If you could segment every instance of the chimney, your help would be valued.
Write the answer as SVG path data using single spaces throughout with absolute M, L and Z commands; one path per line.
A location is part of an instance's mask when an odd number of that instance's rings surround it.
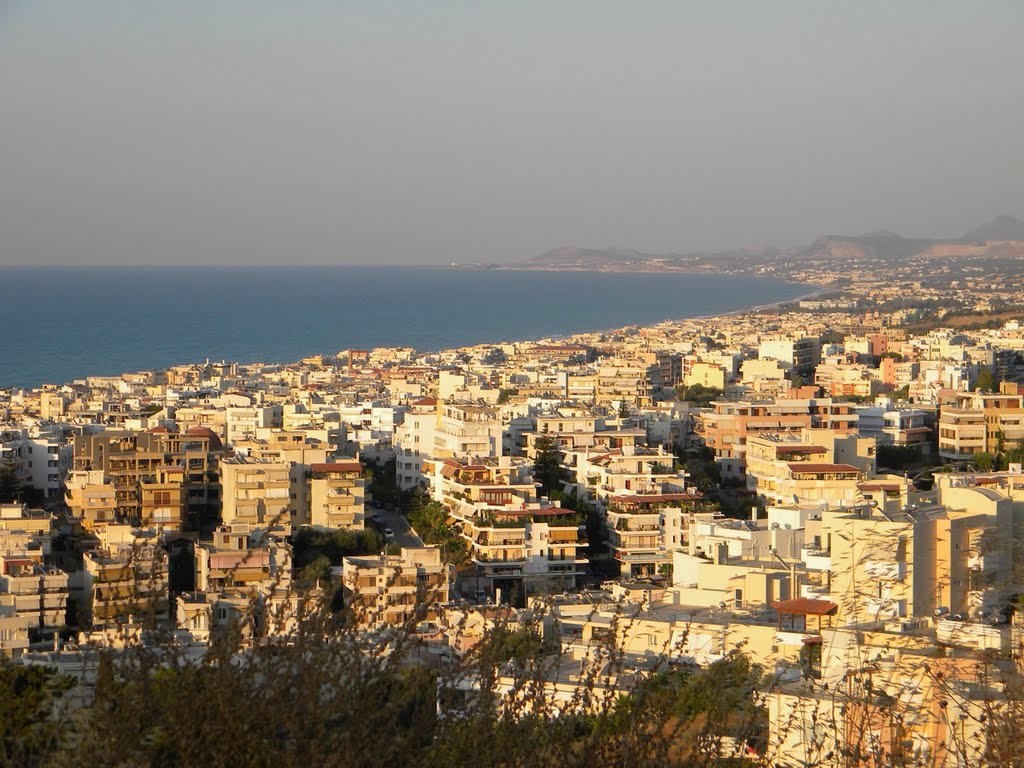
M 751 506 L 751 521 L 756 524 L 758 520 L 758 510 L 757 506 Z

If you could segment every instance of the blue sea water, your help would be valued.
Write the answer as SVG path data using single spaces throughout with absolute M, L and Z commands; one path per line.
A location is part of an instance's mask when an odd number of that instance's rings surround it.
M 423 352 L 471 344 L 555 336 L 727 312 L 788 300 L 808 292 L 808 287 L 762 277 L 633 273 L 544 272 L 382 267 L 253 267 L 221 268 L 0 268 L 0 387 L 26 387 L 212 359 L 248 362 L 288 362 L 313 354 L 379 346 L 411 346 Z

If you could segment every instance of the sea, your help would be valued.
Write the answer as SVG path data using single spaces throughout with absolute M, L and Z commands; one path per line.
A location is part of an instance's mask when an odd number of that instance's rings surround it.
M 65 383 L 91 375 L 110 375 L 208 360 L 277 363 L 354 348 L 401 346 L 428 352 L 473 344 L 554 337 L 726 313 L 795 299 L 812 289 L 770 277 L 640 273 L 557 272 L 482 269 L 383 267 L 216 267 L 0 268 L 0 389 Z

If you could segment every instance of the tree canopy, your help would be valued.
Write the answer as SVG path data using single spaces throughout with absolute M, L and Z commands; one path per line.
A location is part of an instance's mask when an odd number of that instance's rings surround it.
M 534 480 L 540 483 L 540 494 L 550 497 L 554 491 L 562 491 L 565 482 L 570 479 L 570 473 L 562 466 L 561 455 L 556 439 L 549 435 L 539 435 L 535 441 Z

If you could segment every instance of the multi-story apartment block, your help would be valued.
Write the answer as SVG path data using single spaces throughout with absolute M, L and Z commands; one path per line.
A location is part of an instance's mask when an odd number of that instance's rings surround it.
M 16 503 L 0 504 L 0 535 L 6 535 L 6 541 L 12 544 L 9 548 L 0 543 L 0 552 L 15 553 L 24 550 L 39 562 L 51 554 L 51 538 L 55 519 L 54 515 L 42 509 L 33 509 L 24 504 Z
M 94 470 L 72 470 L 66 479 L 67 495 L 67 503 L 72 516 L 86 531 L 94 531 L 98 528 L 117 521 L 117 502 L 115 486 L 102 469 Z
M 815 368 L 820 361 L 820 339 L 816 337 L 804 337 L 796 338 L 784 336 L 763 339 L 760 343 L 757 357 L 778 360 L 790 374 L 795 374 L 806 377 L 812 376 Z
M 289 462 L 262 460 L 239 455 L 222 461 L 219 466 L 222 489 L 222 523 L 229 526 L 238 523 L 248 524 L 255 528 L 271 528 L 278 530 L 290 531 L 293 517 L 298 512 L 291 499 L 300 479 L 304 482 L 303 465 L 294 465 Z
M 565 463 L 572 474 L 572 489 L 585 498 L 604 504 L 610 496 L 628 494 L 649 494 L 685 492 L 685 471 L 675 469 L 675 456 L 661 448 L 627 447 L 609 450 L 586 449 L 582 451 L 564 450 Z
M 99 532 L 100 547 L 84 554 L 85 610 L 86 617 L 96 629 L 115 629 L 120 625 L 134 623 L 160 624 L 168 617 L 168 574 L 166 554 L 158 539 L 152 532 L 134 529 L 126 525 L 108 525 Z
M 460 402 L 452 402 L 439 405 L 439 414 L 434 436 L 434 446 L 431 455 L 440 458 L 475 458 L 492 457 L 501 455 L 503 442 L 503 424 L 497 407 Z
M 442 562 L 441 553 L 436 546 L 416 548 L 402 548 L 399 554 L 361 557 L 347 557 L 343 559 L 342 579 L 348 603 L 353 606 L 361 624 L 371 627 L 403 625 L 413 619 L 428 618 L 434 606 L 448 602 L 449 595 L 450 567 Z
M 609 496 L 606 503 L 606 518 L 613 555 L 620 565 L 621 574 L 626 577 L 651 576 L 664 566 L 671 564 L 673 552 L 683 546 L 686 532 L 686 519 L 689 511 L 701 495 L 692 491 L 671 493 L 634 493 Z
M 815 384 L 821 387 L 826 396 L 835 397 L 851 396 L 861 398 L 873 397 L 880 391 L 882 384 L 877 370 L 866 365 L 853 363 L 823 363 L 816 366 L 814 378 Z
M 362 475 L 362 465 L 357 461 L 351 460 L 311 464 L 306 472 L 305 494 L 308 504 L 301 507 L 293 520 L 294 525 L 310 524 L 315 528 L 327 530 L 347 529 L 360 530 L 364 529 L 365 506 L 365 480 Z
M 240 440 L 233 445 L 235 455 L 243 455 L 255 460 L 290 464 L 294 463 L 301 464 L 324 463 L 331 452 L 329 445 L 323 437 L 311 435 L 303 430 L 259 429 L 254 437 Z
M 595 402 L 608 405 L 613 404 L 627 403 L 642 407 L 652 404 L 651 366 L 644 363 L 632 361 L 612 361 L 598 366 Z
M 30 629 L 35 625 L 32 618 L 18 613 L 16 603 L 16 596 L 0 594 L 0 654 L 9 658 L 18 658 L 30 647 Z
M 536 487 L 532 481 L 529 464 L 504 457 L 500 459 L 472 464 L 451 460 L 425 462 L 425 467 L 431 479 L 431 495 L 448 509 L 452 525 L 457 527 L 468 544 L 479 578 L 484 579 L 491 589 L 519 590 L 521 596 L 530 591 L 573 588 L 587 561 L 581 550 L 586 546 L 585 525 L 581 515 L 536 497 Z
M 1014 383 L 1002 382 L 999 393 L 987 394 L 979 392 L 969 393 L 957 393 L 955 405 L 941 407 L 938 426 L 939 434 L 938 438 L 939 454 L 942 459 L 949 461 L 970 461 L 976 453 L 998 451 L 1003 446 L 1012 447 L 1024 438 L 1024 395 Z
M 280 404 L 272 405 L 226 407 L 225 425 L 227 442 L 232 445 L 241 440 L 255 438 L 257 430 L 283 427 L 283 410 Z
M 747 489 L 761 497 L 769 504 L 808 503 L 823 502 L 829 504 L 856 501 L 858 483 L 874 474 L 875 442 L 873 438 L 860 437 L 856 431 L 804 429 L 799 432 L 763 433 L 749 438 L 747 444 Z
M 13 467 L 22 490 L 27 493 L 34 491 L 44 499 L 51 500 L 60 499 L 64 493 L 64 478 L 72 463 L 72 448 L 59 427 L 49 426 L 42 427 L 34 426 L 30 428 L 7 429 L 0 431 L 0 465 L 9 465 Z
M 186 500 L 186 513 L 195 519 L 218 514 L 220 509 L 220 488 L 217 467 L 223 448 L 221 438 L 206 427 L 194 427 L 184 433 L 171 432 L 166 427 L 157 427 L 143 432 L 107 431 L 76 436 L 74 466 L 76 470 L 101 470 L 114 486 L 117 518 L 122 521 L 141 521 L 143 513 L 143 485 L 166 485 L 177 481 L 182 485 Z M 173 520 L 167 519 L 166 526 L 173 526 Z M 155 508 L 166 509 L 166 505 L 158 504 Z M 170 489 L 156 488 L 162 492 Z
M 139 517 L 141 525 L 148 527 L 165 528 L 172 530 L 181 530 L 188 505 L 187 486 L 184 480 L 185 468 L 177 465 L 156 468 L 154 474 L 142 477 L 138 485 Z
M 26 552 L 0 555 L 0 596 L 9 596 L 16 616 L 20 617 L 29 630 L 44 634 L 51 634 L 66 624 L 69 578 L 68 574 L 56 568 L 41 564 Z
M 411 402 L 401 423 L 396 426 L 394 432 L 394 447 L 396 455 L 396 483 L 401 490 L 408 490 L 418 486 L 426 481 L 422 471 L 423 460 L 431 455 L 435 446 L 435 431 L 437 424 L 437 400 L 433 398 L 421 398 Z
M 713 450 L 724 477 L 742 478 L 746 471 L 746 443 L 749 435 L 764 432 L 797 431 L 806 428 L 851 429 L 856 427 L 857 418 L 851 403 L 834 402 L 829 398 L 785 398 L 772 401 L 715 401 L 712 410 L 699 413 L 695 430 L 707 447 Z
M 1013 560 L 1012 503 L 1008 497 L 988 489 L 945 486 L 929 498 L 901 506 L 901 498 L 875 505 L 863 504 L 855 508 L 827 510 L 822 523 L 830 566 L 830 594 L 840 608 L 840 620 L 849 624 L 876 622 L 903 617 L 927 617 L 950 614 L 977 618 L 998 609 L 1007 599 Z
M 286 591 L 291 583 L 292 561 L 291 547 L 288 543 L 267 535 L 265 530 L 251 527 L 247 522 L 219 526 L 214 532 L 212 542 L 199 544 L 196 548 L 196 592 L 250 595 L 257 590 Z
M 857 417 L 858 432 L 864 437 L 873 437 L 878 445 L 889 445 L 901 447 L 917 447 L 925 456 L 931 452 L 933 430 L 928 426 L 929 420 L 934 424 L 934 411 L 930 412 L 920 408 L 898 407 L 891 401 L 882 401 L 875 405 L 855 406 Z

